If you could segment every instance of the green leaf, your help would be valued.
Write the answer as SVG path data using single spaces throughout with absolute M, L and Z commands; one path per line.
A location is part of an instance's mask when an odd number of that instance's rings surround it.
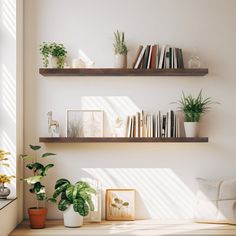
M 57 180 L 55 185 L 55 189 L 56 189 L 62 185 L 66 183 L 70 184 L 70 181 L 66 179 L 62 179 L 64 178 Z
M 66 191 L 67 187 L 71 185 L 70 184 L 66 182 L 66 183 L 63 184 L 56 188 L 56 189 L 53 195 L 53 198 L 57 198 L 59 195 L 65 191 Z
M 53 153 L 45 153 L 42 155 L 42 159 L 43 158 L 50 156 L 57 155 Z
M 127 202 L 125 202 L 121 205 L 125 206 L 129 206 L 129 203 Z
M 71 203 L 72 203 L 74 199 L 73 196 L 74 187 L 75 186 L 71 185 L 66 189 L 66 196 Z
M 42 147 L 40 146 L 29 145 L 31 149 L 35 151 L 40 149 Z
M 37 200 L 42 201 L 47 199 L 45 198 L 47 198 L 45 193 L 38 193 L 40 194 L 36 194 Z
M 60 211 L 64 211 L 69 207 L 70 203 L 69 201 L 65 199 L 61 199 L 58 204 L 58 208 Z
M 31 185 L 41 181 L 42 177 L 41 175 L 39 176 L 37 176 L 29 177 L 24 180 L 28 181 L 26 182 Z
M 41 175 L 46 176 L 48 172 L 48 170 L 54 166 L 54 164 L 49 164 L 43 168 Z
M 79 213 L 82 216 L 87 216 L 89 213 L 89 207 L 86 203 L 82 198 L 77 198 L 79 199 L 75 199 L 73 202 L 73 205 L 74 211 Z
M 53 203 L 57 203 L 57 200 L 54 198 L 48 198 L 48 202 L 49 201 Z

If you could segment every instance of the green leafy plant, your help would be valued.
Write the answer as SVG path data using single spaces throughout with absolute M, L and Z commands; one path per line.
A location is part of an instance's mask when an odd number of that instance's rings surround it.
M 73 208 L 75 212 L 78 212 L 81 216 L 85 216 L 89 214 L 89 211 L 93 211 L 94 209 L 94 205 L 92 201 L 92 194 L 96 194 L 96 190 L 91 187 L 88 183 L 83 181 L 79 181 L 72 185 L 69 180 L 65 179 L 60 179 L 56 181 L 55 187 L 55 191 L 52 198 L 50 200 L 53 202 L 57 202 L 56 198 L 60 197 L 60 199 L 58 203 L 58 208 L 60 211 L 64 211 L 72 204 L 73 204 Z
M 119 210 L 123 208 L 124 207 L 128 207 L 129 206 L 129 202 L 125 201 L 121 200 L 123 199 L 118 198 L 114 198 L 112 204 L 111 202 L 111 206 L 118 209 Z
M 184 93 L 185 92 L 182 92 L 182 96 L 178 103 L 180 105 L 180 109 L 184 114 L 185 122 L 199 122 L 200 119 L 202 115 L 210 109 L 210 105 L 213 104 L 213 103 L 210 97 L 204 98 L 203 98 L 202 94 L 202 90 L 201 90 L 196 98 L 191 95 L 186 96 Z
M 49 62 L 49 56 L 52 56 L 57 58 L 57 67 L 59 68 L 63 68 L 67 53 L 66 49 L 63 44 L 58 44 L 54 42 L 53 43 L 49 43 L 43 42 L 40 46 L 40 54 L 41 52 L 44 67 L 46 67 L 47 69 Z
M 127 55 L 128 50 L 126 45 L 124 36 L 124 32 L 119 32 L 117 29 L 117 32 L 114 32 L 115 37 L 115 41 L 113 45 L 114 45 L 115 54 L 118 54 Z
M 45 187 L 41 182 L 44 177 L 48 174 L 48 170 L 54 166 L 54 164 L 50 164 L 44 165 L 39 162 L 38 162 L 36 154 L 35 156 L 27 155 L 21 155 L 22 158 L 26 161 L 27 161 L 26 166 L 32 173 L 33 175 L 29 177 L 24 179 L 30 187 L 29 192 L 36 195 L 37 205 L 37 209 L 39 206 L 39 201 L 47 200 L 46 192 Z M 57 154 L 46 152 L 48 153 L 44 153 L 39 157 L 43 159 Z M 40 149 L 41 149 L 41 146 L 39 146 L 29 145 L 31 149 L 32 150 L 36 152 Z

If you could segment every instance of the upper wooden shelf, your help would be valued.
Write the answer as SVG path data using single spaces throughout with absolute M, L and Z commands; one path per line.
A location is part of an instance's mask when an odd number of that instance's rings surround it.
M 86 137 L 77 138 L 61 137 L 57 138 L 51 137 L 40 137 L 38 142 L 45 143 L 177 143 L 204 142 L 208 142 L 208 138 L 206 137 L 188 138 L 184 137 L 178 138 L 133 138 L 119 137 L 115 138 L 111 137 L 100 137 L 102 138 L 96 137 L 90 137 L 92 138 Z
M 191 69 L 127 69 L 105 68 L 89 68 L 83 69 L 67 68 L 63 69 L 45 68 L 39 68 L 39 73 L 44 76 L 203 76 L 209 73 L 207 68 Z

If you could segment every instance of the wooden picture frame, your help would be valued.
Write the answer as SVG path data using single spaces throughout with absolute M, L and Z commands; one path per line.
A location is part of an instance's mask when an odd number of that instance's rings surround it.
M 106 220 L 110 220 L 125 221 L 130 221 L 135 220 L 135 189 L 107 189 L 106 192 L 106 211 L 105 209 L 106 216 Z
M 70 109 L 66 110 L 66 137 L 76 138 L 77 137 L 103 137 L 104 119 L 104 114 L 103 110 L 85 110 Z

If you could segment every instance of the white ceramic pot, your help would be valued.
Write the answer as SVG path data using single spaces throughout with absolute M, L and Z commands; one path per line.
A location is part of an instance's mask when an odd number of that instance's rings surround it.
M 185 131 L 186 137 L 197 137 L 198 135 L 199 122 L 184 122 Z
M 114 67 L 117 68 L 127 68 L 127 55 L 120 54 L 116 54 L 115 56 Z
M 58 58 L 53 56 L 51 58 L 51 67 L 54 68 L 58 68 Z
M 82 226 L 83 222 L 83 218 L 79 213 L 74 211 L 72 203 L 68 208 L 68 209 L 63 212 L 64 224 L 67 227 L 78 227 Z

